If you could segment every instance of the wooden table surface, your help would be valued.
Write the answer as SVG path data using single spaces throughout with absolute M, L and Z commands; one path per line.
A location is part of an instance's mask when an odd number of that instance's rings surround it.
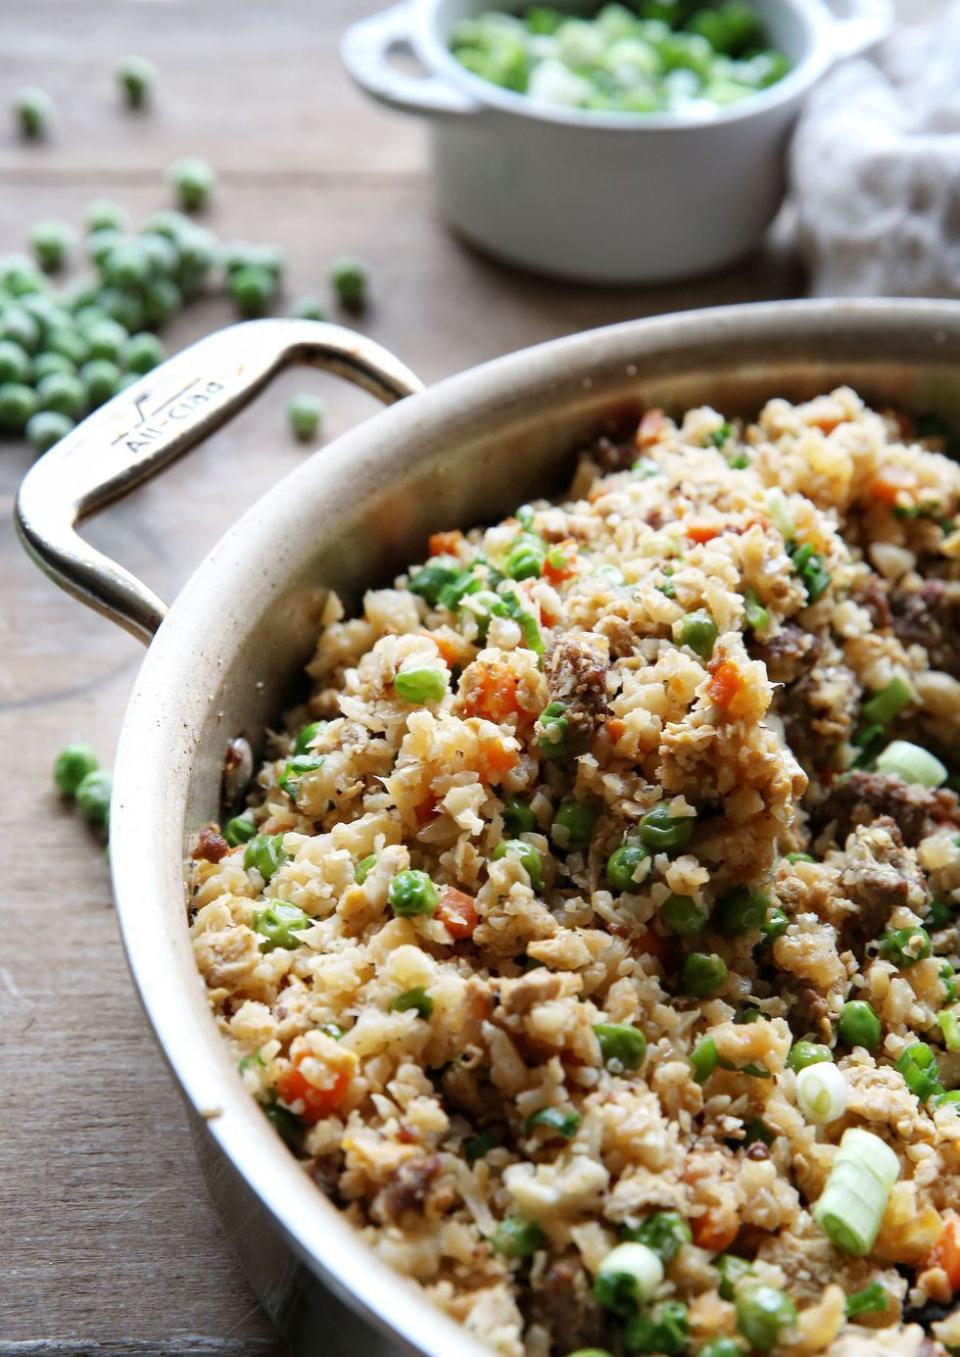
M 179 1099 L 135 999 L 118 942 L 103 851 L 51 789 L 50 766 L 58 749 L 72 738 L 88 738 L 109 764 L 141 650 L 131 638 L 62 595 L 19 550 L 9 521 L 13 495 L 31 457 L 23 445 L 0 446 L 0 720 L 8 770 L 0 811 L 5 878 L 0 907 L 0 1354 L 280 1354 L 282 1349 L 241 1275 L 194 1166 Z M 208 222 L 222 237 L 279 242 L 289 258 L 288 292 L 323 290 L 326 265 L 339 252 L 359 253 L 371 264 L 375 301 L 361 325 L 430 381 L 485 359 L 562 334 L 644 314 L 722 302 L 796 295 L 803 284 L 786 248 L 772 247 L 731 276 L 670 289 L 599 291 L 524 278 L 473 255 L 447 233 L 432 206 L 426 135 L 421 125 L 370 106 L 348 83 L 337 65 L 338 36 L 350 20 L 376 7 L 370 0 L 209 0 L 144 4 L 115 0 L 0 0 L 0 113 L 20 84 L 41 84 L 59 106 L 57 134 L 42 146 L 25 146 L 0 122 L 0 252 L 21 249 L 29 224 L 52 215 L 76 222 L 91 197 L 115 196 L 137 217 L 168 204 L 163 171 L 177 156 L 200 153 L 216 167 L 221 183 Z M 371 408 L 369 399 L 312 372 L 286 375 L 230 428 L 89 528 L 91 537 L 170 599 L 229 522 L 306 453 L 286 433 L 282 407 L 293 389 L 316 389 L 327 400 L 329 437 L 348 428 Z M 111 79 L 116 59 L 129 51 L 152 57 L 162 72 L 156 109 L 143 117 L 120 112 Z M 230 319 L 227 305 L 213 298 L 192 308 L 168 336 L 173 347 Z

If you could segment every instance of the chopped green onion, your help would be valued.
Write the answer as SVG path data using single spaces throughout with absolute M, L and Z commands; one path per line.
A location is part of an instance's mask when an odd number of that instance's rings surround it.
M 408 585 L 410 591 L 422 597 L 432 606 L 437 605 L 442 590 L 456 581 L 462 572 L 459 563 L 454 557 L 440 555 L 434 558 L 411 576 Z
M 269 882 L 279 867 L 288 857 L 283 848 L 283 833 L 272 836 L 257 834 L 247 842 L 243 863 L 245 870 L 257 869 L 265 883 Z
M 857 1256 L 866 1256 L 872 1249 L 894 1184 L 900 1175 L 900 1161 L 895 1152 L 874 1133 L 859 1128 L 848 1128 L 844 1133 L 823 1192 L 813 1209 L 814 1219 L 835 1246 Z
M 434 1003 L 422 987 L 415 987 L 398 995 L 389 1002 L 389 1010 L 401 1012 L 415 1010 L 422 1019 L 427 1020 L 432 1015 Z
M 706 1036 L 698 1042 L 691 1052 L 690 1057 L 694 1081 L 699 1084 L 703 1084 L 714 1072 L 718 1066 L 718 1054 L 715 1039 Z
M 806 1117 L 817 1124 L 826 1125 L 836 1120 L 845 1113 L 849 1097 L 849 1086 L 846 1076 L 831 1062 L 816 1062 L 802 1069 L 797 1076 L 797 1100 Z
M 867 701 L 863 704 L 862 713 L 868 722 L 885 725 L 900 713 L 913 699 L 912 689 L 904 679 L 898 676 L 892 679 L 884 688 L 879 690 Z
M 294 1147 L 297 1143 L 301 1126 L 300 1118 L 289 1109 L 275 1102 L 262 1106 L 265 1115 L 284 1142 L 289 1146 Z
M 594 1025 L 593 1030 L 598 1039 L 604 1064 L 615 1062 L 624 1070 L 635 1070 L 642 1064 L 646 1055 L 647 1043 L 644 1033 L 638 1028 L 629 1024 L 602 1023 Z
M 807 1041 L 799 1041 L 792 1046 L 786 1060 L 786 1064 L 788 1068 L 798 1073 L 804 1069 L 821 1062 L 831 1062 L 833 1058 L 830 1050 L 827 1046 Z
M 956 1012 L 945 1008 L 936 1014 L 936 1020 L 942 1031 L 947 1049 L 952 1052 L 960 1052 L 960 1018 Z
M 644 1244 L 655 1251 L 665 1264 L 669 1264 L 676 1256 L 682 1246 L 692 1242 L 692 1232 L 686 1220 L 676 1211 L 660 1211 L 652 1214 L 635 1227 L 625 1227 L 621 1232 L 621 1239 L 625 1242 L 635 1242 Z
M 519 581 L 530 578 L 539 578 L 542 573 L 547 554 L 546 542 L 536 534 L 524 533 L 512 547 L 503 564 L 503 571 L 509 578 Z
M 808 543 L 798 546 L 788 547 L 788 552 L 791 556 L 793 565 L 806 590 L 808 603 L 813 603 L 825 592 L 831 581 L 831 577 L 823 565 L 823 559 Z
M 377 854 L 373 853 L 366 856 L 357 863 L 354 872 L 354 880 L 357 885 L 363 885 L 367 878 L 371 870 L 375 867 L 377 860 Z
M 545 1245 L 547 1239 L 537 1222 L 528 1222 L 516 1217 L 509 1217 L 500 1222 L 497 1226 L 492 1237 L 492 1245 L 495 1251 L 506 1257 L 515 1259 L 528 1257 Z
M 664 1279 L 664 1267 L 659 1255 L 650 1247 L 642 1243 L 629 1242 L 617 1245 L 604 1259 L 594 1281 L 594 1295 L 602 1306 L 621 1318 L 630 1318 L 638 1307 L 651 1299 Z
M 299 755 L 307 753 L 310 747 L 316 740 L 321 732 L 326 726 L 327 722 L 318 720 L 304 726 L 298 733 L 294 744 L 293 753 Z
M 883 1286 L 877 1281 L 867 1287 L 849 1296 L 846 1303 L 846 1315 L 849 1320 L 863 1314 L 885 1312 L 889 1307 L 889 1298 Z
M 471 1164 L 485 1157 L 497 1144 L 495 1137 L 489 1132 L 481 1132 L 476 1136 L 469 1139 L 464 1143 L 464 1152 L 467 1162 Z
M 560 760 L 566 758 L 568 751 L 569 722 L 565 716 L 566 704 L 559 701 L 552 701 L 542 711 L 536 722 L 538 747 L 544 756 L 551 759 Z
M 767 511 L 774 524 L 785 540 L 789 541 L 793 538 L 795 531 L 795 526 L 782 489 L 774 488 L 767 491 L 765 500 Z
M 743 1348 L 733 1338 L 717 1338 L 698 1350 L 697 1357 L 743 1357 Z
M 944 986 L 946 1002 L 953 1005 L 960 997 L 953 967 L 949 961 L 945 960 L 941 962 L 938 974 Z
M 278 779 L 278 786 L 296 803 L 299 795 L 300 783 L 304 775 L 317 771 L 324 763 L 324 757 L 305 754 L 294 756 L 287 760 Z
M 575 1112 L 564 1112 L 559 1108 L 551 1106 L 539 1109 L 526 1118 L 523 1125 L 524 1134 L 528 1135 L 537 1127 L 544 1127 L 569 1140 L 575 1136 L 581 1120 L 580 1115 Z
M 252 819 L 245 814 L 229 819 L 224 828 L 224 837 L 231 848 L 248 842 L 256 835 L 256 826 Z
M 932 789 L 940 786 L 948 777 L 948 770 L 939 759 L 918 745 L 902 740 L 897 740 L 888 745 L 876 758 L 876 767 L 879 772 L 900 778 L 907 783 L 920 785 Z
M 769 611 L 761 604 L 758 593 L 752 588 L 747 588 L 743 594 L 744 606 L 744 613 L 748 628 L 754 631 L 763 631 L 768 626 L 770 618 Z
M 923 1042 L 916 1042 L 907 1047 L 896 1062 L 896 1068 L 902 1075 L 909 1089 L 922 1103 L 942 1090 L 939 1065 L 933 1048 Z
M 293 949 L 300 945 L 300 940 L 294 934 L 311 926 L 312 920 L 299 907 L 280 901 L 273 901 L 265 908 L 252 914 L 252 927 L 264 940 L 261 944 L 261 950 L 267 952 L 276 948 Z

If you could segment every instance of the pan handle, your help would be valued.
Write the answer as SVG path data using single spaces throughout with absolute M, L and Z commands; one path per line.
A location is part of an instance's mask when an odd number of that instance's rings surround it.
M 90 546 L 76 531 L 76 524 L 147 480 L 232 417 L 261 390 L 275 373 L 291 362 L 303 362 L 340 375 L 389 404 L 423 388 L 414 374 L 378 344 L 337 325 L 307 320 L 265 319 L 230 326 L 192 345 L 119 394 L 84 421 L 34 464 L 21 484 L 15 507 L 16 524 L 25 548 L 41 568 L 65 590 L 116 622 L 148 644 L 168 611 L 163 601 L 131 573 Z

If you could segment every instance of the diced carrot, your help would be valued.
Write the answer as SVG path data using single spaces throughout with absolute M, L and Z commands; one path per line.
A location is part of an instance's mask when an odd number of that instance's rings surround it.
M 422 801 L 414 807 L 414 814 L 419 825 L 424 825 L 436 817 L 439 802 L 438 798 L 431 793 Z
M 817 418 L 812 421 L 813 426 L 819 429 L 826 434 L 830 433 L 844 421 L 843 417 L 839 417 L 823 415 Z
M 481 763 L 477 770 L 483 781 L 495 785 L 501 781 L 505 775 L 515 767 L 519 760 L 519 755 L 517 751 L 505 747 L 500 741 L 493 740 L 481 744 Z
M 734 701 L 741 689 L 743 680 L 739 667 L 732 661 L 725 660 L 720 663 L 711 675 L 707 685 L 707 692 L 710 699 L 720 710 L 726 712 Z
M 346 1094 L 350 1081 L 350 1075 L 344 1071 L 336 1073 L 328 1087 L 320 1088 L 309 1082 L 298 1067 L 299 1062 L 296 1057 L 293 1064 L 277 1079 L 276 1090 L 281 1100 L 290 1107 L 302 1102 L 304 1108 L 300 1114 L 306 1122 L 313 1124 L 335 1112 Z
M 654 408 L 645 412 L 641 419 L 635 438 L 636 447 L 643 449 L 656 443 L 662 436 L 666 423 L 663 410 L 659 408 Z
M 895 505 L 901 492 L 912 489 L 916 483 L 915 479 L 911 473 L 900 468 L 892 467 L 881 471 L 874 478 L 870 485 L 869 493 L 871 497 L 891 507 Z
M 650 929 L 632 933 L 631 940 L 631 950 L 638 955 L 650 955 L 661 962 L 667 961 L 672 951 L 671 941 Z
M 434 643 L 440 656 L 448 666 L 452 668 L 461 664 L 464 658 L 463 651 L 464 644 L 461 638 L 459 642 L 450 635 L 439 631 L 433 631 L 421 629 L 420 634 L 429 639 Z
M 739 1221 L 734 1211 L 717 1208 L 709 1208 L 703 1215 L 692 1220 L 691 1225 L 694 1242 L 698 1247 L 714 1253 L 721 1253 L 728 1249 L 735 1239 L 739 1229 Z
M 499 725 L 518 714 L 520 709 L 517 693 L 517 678 L 512 669 L 505 665 L 493 665 L 471 666 L 469 681 L 462 702 L 464 712 L 468 716 L 482 717 Z
M 434 917 L 440 920 L 455 940 L 463 940 L 471 937 L 479 921 L 474 897 L 450 886 L 441 888 L 439 902 Z
M 612 741 L 616 742 L 622 737 L 626 730 L 626 725 L 624 721 L 618 718 L 610 718 L 605 723 L 605 729 L 607 734 Z
M 575 576 L 576 572 L 574 561 L 576 550 L 575 544 L 563 544 L 562 548 L 548 552 L 542 572 L 543 577 L 553 584 L 560 583 Z M 551 556 L 559 558 L 562 550 L 563 562 L 551 560 Z
M 955 1292 L 960 1290 L 960 1217 L 955 1213 L 950 1213 L 940 1234 L 924 1265 L 925 1268 L 940 1267 L 947 1275 L 951 1288 Z
M 689 522 L 686 527 L 686 534 L 694 543 L 703 544 L 717 537 L 723 530 L 722 525 L 698 520 Z
M 428 544 L 430 556 L 446 554 L 456 555 L 460 544 L 463 539 L 463 534 L 457 530 L 434 533 L 430 536 Z

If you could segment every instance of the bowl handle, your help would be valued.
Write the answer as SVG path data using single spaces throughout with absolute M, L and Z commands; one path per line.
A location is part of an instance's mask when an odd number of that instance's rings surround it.
M 338 325 L 306 320 L 264 319 L 230 326 L 192 345 L 109 401 L 41 457 L 22 480 L 14 512 L 21 540 L 37 564 L 61 587 L 148 643 L 163 621 L 167 606 L 135 576 L 90 546 L 74 529 L 80 521 L 156 474 L 248 403 L 279 369 L 297 360 L 340 375 L 389 404 L 423 388 L 418 378 L 381 346 Z
M 820 4 L 828 14 L 830 23 L 829 41 L 831 62 L 859 56 L 888 36 L 893 26 L 894 12 L 891 0 L 846 0 L 846 13 L 840 16 L 823 0 Z
M 480 112 L 482 106 L 438 76 L 417 76 L 402 71 L 391 65 L 389 58 L 395 52 L 411 52 L 410 7 L 406 2 L 351 24 L 341 42 L 341 56 L 348 73 L 365 92 L 382 103 L 401 111 L 431 115 L 465 115 Z

